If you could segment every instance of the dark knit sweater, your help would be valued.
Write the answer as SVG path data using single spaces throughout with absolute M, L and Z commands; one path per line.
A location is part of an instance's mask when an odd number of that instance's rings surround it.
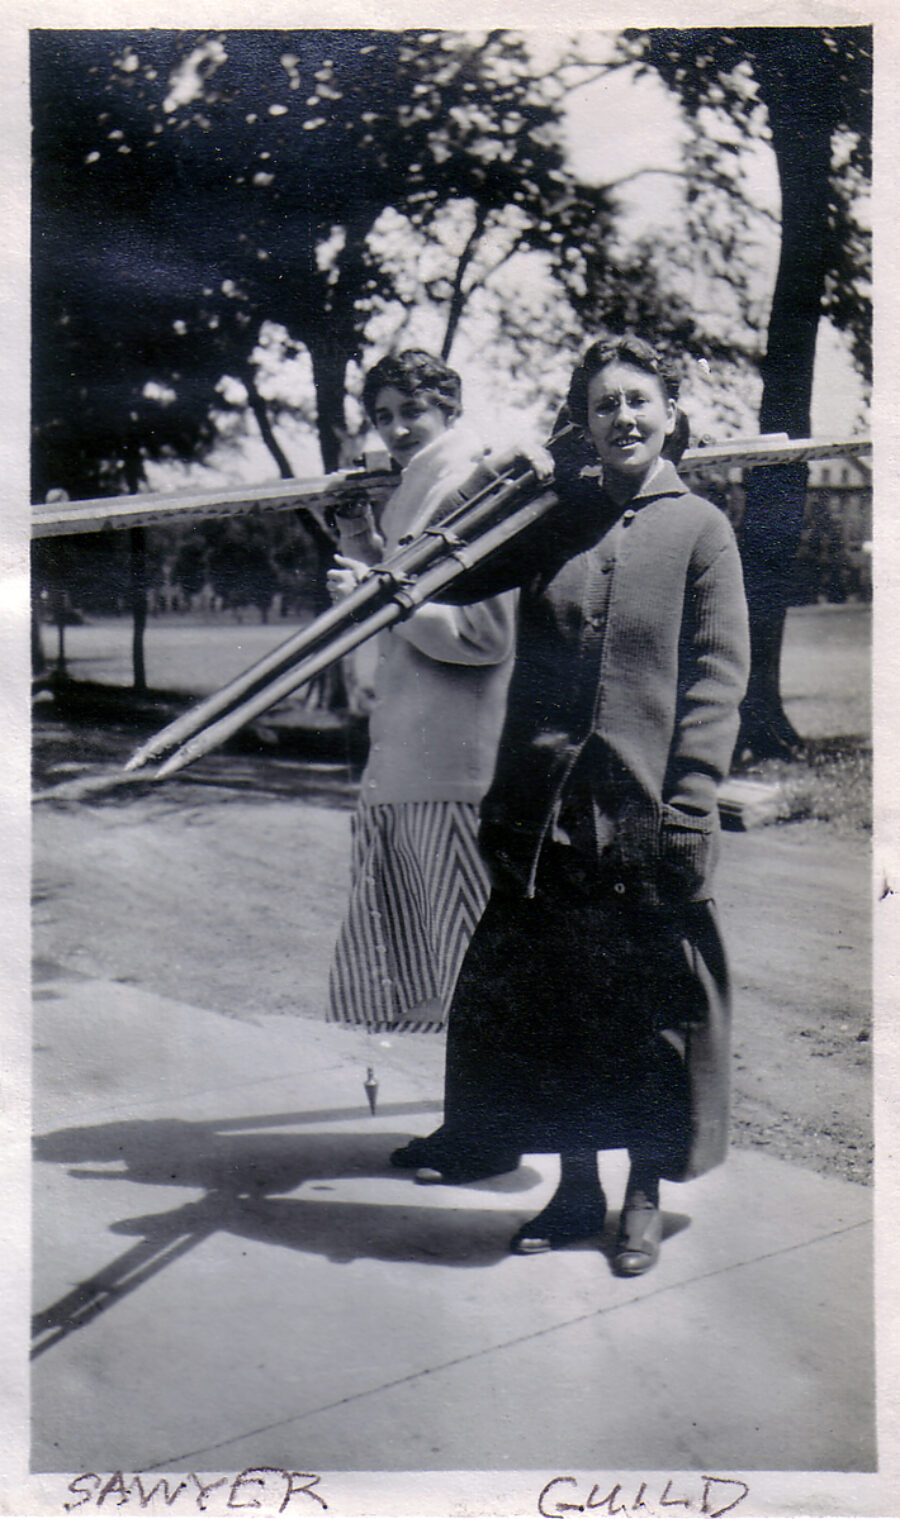
M 708 895 L 717 829 L 716 788 L 730 766 L 749 665 L 747 617 L 738 549 L 723 512 L 687 490 L 667 461 L 625 508 L 612 503 L 595 480 L 558 481 L 560 508 L 465 582 L 464 597 L 521 585 L 516 658 L 494 779 L 482 805 L 482 846 L 497 883 L 531 896 L 541 852 L 561 818 L 578 823 L 576 845 L 593 833 L 595 861 L 617 890 L 650 904 Z

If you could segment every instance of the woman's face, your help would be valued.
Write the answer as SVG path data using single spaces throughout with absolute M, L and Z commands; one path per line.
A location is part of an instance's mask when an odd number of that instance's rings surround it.
M 649 474 L 660 454 L 667 435 L 674 431 L 676 404 L 667 397 L 661 382 L 655 375 L 626 362 L 613 362 L 598 371 L 589 381 L 587 393 L 587 420 L 589 433 L 605 471 L 637 488 Z
M 373 420 L 380 437 L 395 463 L 403 468 L 416 453 L 446 430 L 448 423 L 447 414 L 421 394 L 408 394 L 390 385 L 378 391 L 375 400 Z

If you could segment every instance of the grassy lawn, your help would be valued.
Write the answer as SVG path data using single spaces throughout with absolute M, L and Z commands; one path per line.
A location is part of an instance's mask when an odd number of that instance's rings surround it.
M 793 609 L 789 612 L 782 654 L 781 689 L 787 714 L 799 734 L 806 740 L 845 738 L 869 739 L 872 729 L 871 688 L 871 606 L 858 604 L 839 606 L 813 606 Z
M 810 819 L 828 823 L 842 832 L 856 833 L 870 831 L 872 824 L 872 749 L 870 740 L 850 738 L 808 740 L 802 755 L 790 760 L 769 760 L 741 769 L 739 773 L 751 779 L 778 784 L 786 800 L 788 822 Z
M 782 660 L 782 691 L 787 714 L 805 744 L 804 754 L 795 760 L 765 762 L 740 772 L 751 777 L 781 784 L 792 820 L 809 817 L 855 833 L 871 826 L 871 608 L 865 605 L 792 608 L 788 617 Z M 150 689 L 200 696 L 216 689 L 291 635 L 297 625 L 285 622 L 262 625 L 255 618 L 239 624 L 225 616 L 205 621 L 170 616 L 150 620 L 144 649 Z M 131 683 L 131 622 L 124 618 L 103 619 L 66 629 L 67 668 L 72 678 L 126 687 Z M 52 657 L 56 647 L 55 629 L 44 630 L 46 652 Z
M 792 760 L 767 761 L 740 772 L 752 778 L 779 783 L 786 798 L 791 821 L 807 818 L 827 822 L 843 832 L 870 830 L 872 811 L 871 607 L 853 604 L 845 606 L 814 606 L 794 609 L 789 613 L 782 658 L 782 692 L 786 713 L 804 742 L 803 754 Z

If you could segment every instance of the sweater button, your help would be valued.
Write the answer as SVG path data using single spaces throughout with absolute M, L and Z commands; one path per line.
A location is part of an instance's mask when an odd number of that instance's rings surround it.
M 635 510 L 628 508 L 623 515 L 623 522 L 626 524 L 630 523 L 634 518 L 636 514 Z
M 624 883 L 620 881 L 614 882 L 613 889 L 614 893 L 620 896 L 626 894 L 626 887 Z

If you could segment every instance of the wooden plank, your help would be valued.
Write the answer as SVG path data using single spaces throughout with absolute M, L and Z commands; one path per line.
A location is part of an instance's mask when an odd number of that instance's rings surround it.
M 860 437 L 846 440 L 832 441 L 809 439 L 789 439 L 783 434 L 772 434 L 753 439 L 734 440 L 686 450 L 678 469 L 684 473 L 697 473 L 726 466 L 737 467 L 754 467 L 770 463 L 804 462 L 808 460 L 835 457 L 861 457 L 871 454 L 871 440 Z
M 185 518 L 198 519 L 305 508 L 320 518 L 351 495 L 363 493 L 377 497 L 395 485 L 396 477 L 387 469 L 385 454 L 366 456 L 365 467 L 316 477 L 290 479 L 261 485 L 247 484 L 229 488 L 139 494 L 40 504 L 32 507 L 32 537 L 41 538 L 163 524 Z M 861 437 L 845 440 L 788 439 L 783 433 L 734 440 L 686 450 L 679 468 L 688 475 L 729 466 L 744 467 L 817 458 L 862 456 L 871 453 L 871 440 Z
M 317 477 L 289 479 L 262 485 L 248 484 L 230 488 L 137 494 L 41 504 L 32 508 L 32 537 L 37 538 L 89 533 L 110 529 L 120 530 L 137 526 L 160 525 L 185 518 L 205 519 L 248 514 L 257 511 L 282 511 L 306 508 L 321 520 L 328 511 L 360 492 L 375 497 L 393 488 L 397 478 L 385 467 L 341 471 Z
M 776 783 L 758 782 L 738 777 L 728 777 L 719 786 L 717 796 L 719 815 L 723 826 L 733 829 L 746 830 L 787 818 L 790 810 L 787 798 L 781 786 Z

